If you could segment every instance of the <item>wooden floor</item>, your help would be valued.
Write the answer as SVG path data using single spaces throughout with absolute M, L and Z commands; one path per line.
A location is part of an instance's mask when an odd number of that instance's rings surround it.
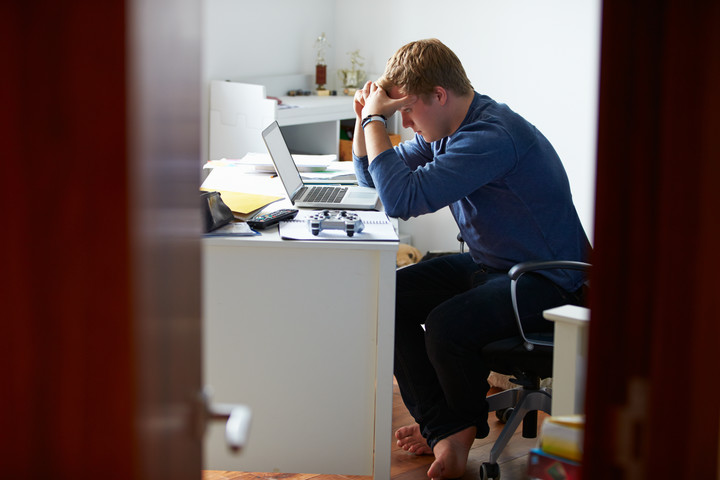
M 536 439 L 523 439 L 519 428 L 499 459 L 502 480 L 526 480 L 527 457 L 529 450 L 535 446 Z M 209 471 L 203 471 L 202 480 L 256 480 L 260 479 L 307 480 L 372 480 L 372 476 L 358 476 L 280 473 Z M 410 454 L 397 447 L 394 441 L 391 456 L 391 480 L 427 480 L 426 472 L 433 460 L 433 456 L 418 456 Z M 500 432 L 503 425 L 496 420 L 495 413 L 490 413 L 489 418 L 490 434 L 486 438 L 476 440 L 470 452 L 468 464 L 468 468 L 462 480 L 477 480 L 480 466 L 488 457 L 493 444 Z M 414 422 L 404 406 L 395 384 L 393 399 L 393 432 L 399 427 Z

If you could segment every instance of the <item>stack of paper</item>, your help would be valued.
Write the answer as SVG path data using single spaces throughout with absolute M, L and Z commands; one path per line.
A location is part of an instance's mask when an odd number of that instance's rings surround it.
M 323 171 L 327 169 L 330 163 L 337 160 L 337 155 L 333 154 L 319 155 L 314 155 L 292 154 L 293 159 L 297 167 L 300 172 L 312 172 Z M 249 165 L 254 166 L 257 171 L 270 172 L 275 172 L 274 165 L 270 156 L 268 153 L 257 153 L 251 152 L 246 154 L 243 158 L 235 161 L 240 165 Z
M 357 180 L 352 162 L 339 161 L 335 162 L 331 162 L 324 171 L 310 172 L 302 172 L 301 175 L 303 179 L 306 183 L 317 184 L 357 184 Z

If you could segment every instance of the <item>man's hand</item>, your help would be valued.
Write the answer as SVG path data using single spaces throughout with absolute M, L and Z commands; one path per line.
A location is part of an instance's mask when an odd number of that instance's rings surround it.
M 354 98 L 354 102 L 353 107 L 356 115 L 360 120 L 362 117 L 362 111 L 365 104 L 364 89 L 358 89 L 355 93 Z
M 353 139 L 353 151 L 356 156 L 362 157 L 367 155 L 370 162 L 380 153 L 392 147 L 388 134 L 384 127 L 378 127 L 378 122 L 372 122 L 368 129 L 377 131 L 366 134 L 361 125 L 361 120 L 369 115 L 383 115 L 387 120 L 399 109 L 413 99 L 408 96 L 396 99 L 390 98 L 387 92 L 376 84 L 368 81 L 363 88 L 356 91 L 354 98 L 354 110 L 357 117 Z
M 363 106 L 359 117 L 363 118 L 373 114 L 379 114 L 389 118 L 409 100 L 407 96 L 395 99 L 390 98 L 386 91 L 373 82 L 367 82 L 363 89 L 359 91 Z M 356 93 L 356 114 L 358 103 L 358 93 Z

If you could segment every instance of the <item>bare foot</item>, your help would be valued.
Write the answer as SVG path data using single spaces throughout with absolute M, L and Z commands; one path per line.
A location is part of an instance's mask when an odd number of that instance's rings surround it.
M 470 427 L 441 440 L 436 443 L 434 449 L 435 460 L 431 465 L 427 473 L 428 477 L 434 480 L 457 478 L 462 476 L 466 470 L 469 452 L 475 438 L 476 431 L 476 427 Z
M 397 445 L 404 450 L 417 455 L 431 455 L 433 452 L 427 443 L 426 439 L 420 434 L 420 428 L 418 424 L 414 424 L 399 428 L 395 433 L 395 437 L 397 438 Z

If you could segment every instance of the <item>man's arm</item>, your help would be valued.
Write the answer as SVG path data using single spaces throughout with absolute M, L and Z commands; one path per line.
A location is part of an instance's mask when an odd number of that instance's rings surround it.
M 371 121 L 366 126 L 359 129 L 363 131 L 365 138 L 365 142 L 366 152 L 368 156 L 368 161 L 371 162 L 381 153 L 392 148 L 393 147 L 389 137 L 385 123 L 380 121 Z
M 364 133 L 361 125 L 362 121 L 362 112 L 365 102 L 363 93 L 363 89 L 358 89 L 355 94 L 354 99 L 354 110 L 356 115 L 356 119 L 353 136 L 352 152 L 358 157 L 363 157 L 367 155 L 367 150 L 366 150 Z

